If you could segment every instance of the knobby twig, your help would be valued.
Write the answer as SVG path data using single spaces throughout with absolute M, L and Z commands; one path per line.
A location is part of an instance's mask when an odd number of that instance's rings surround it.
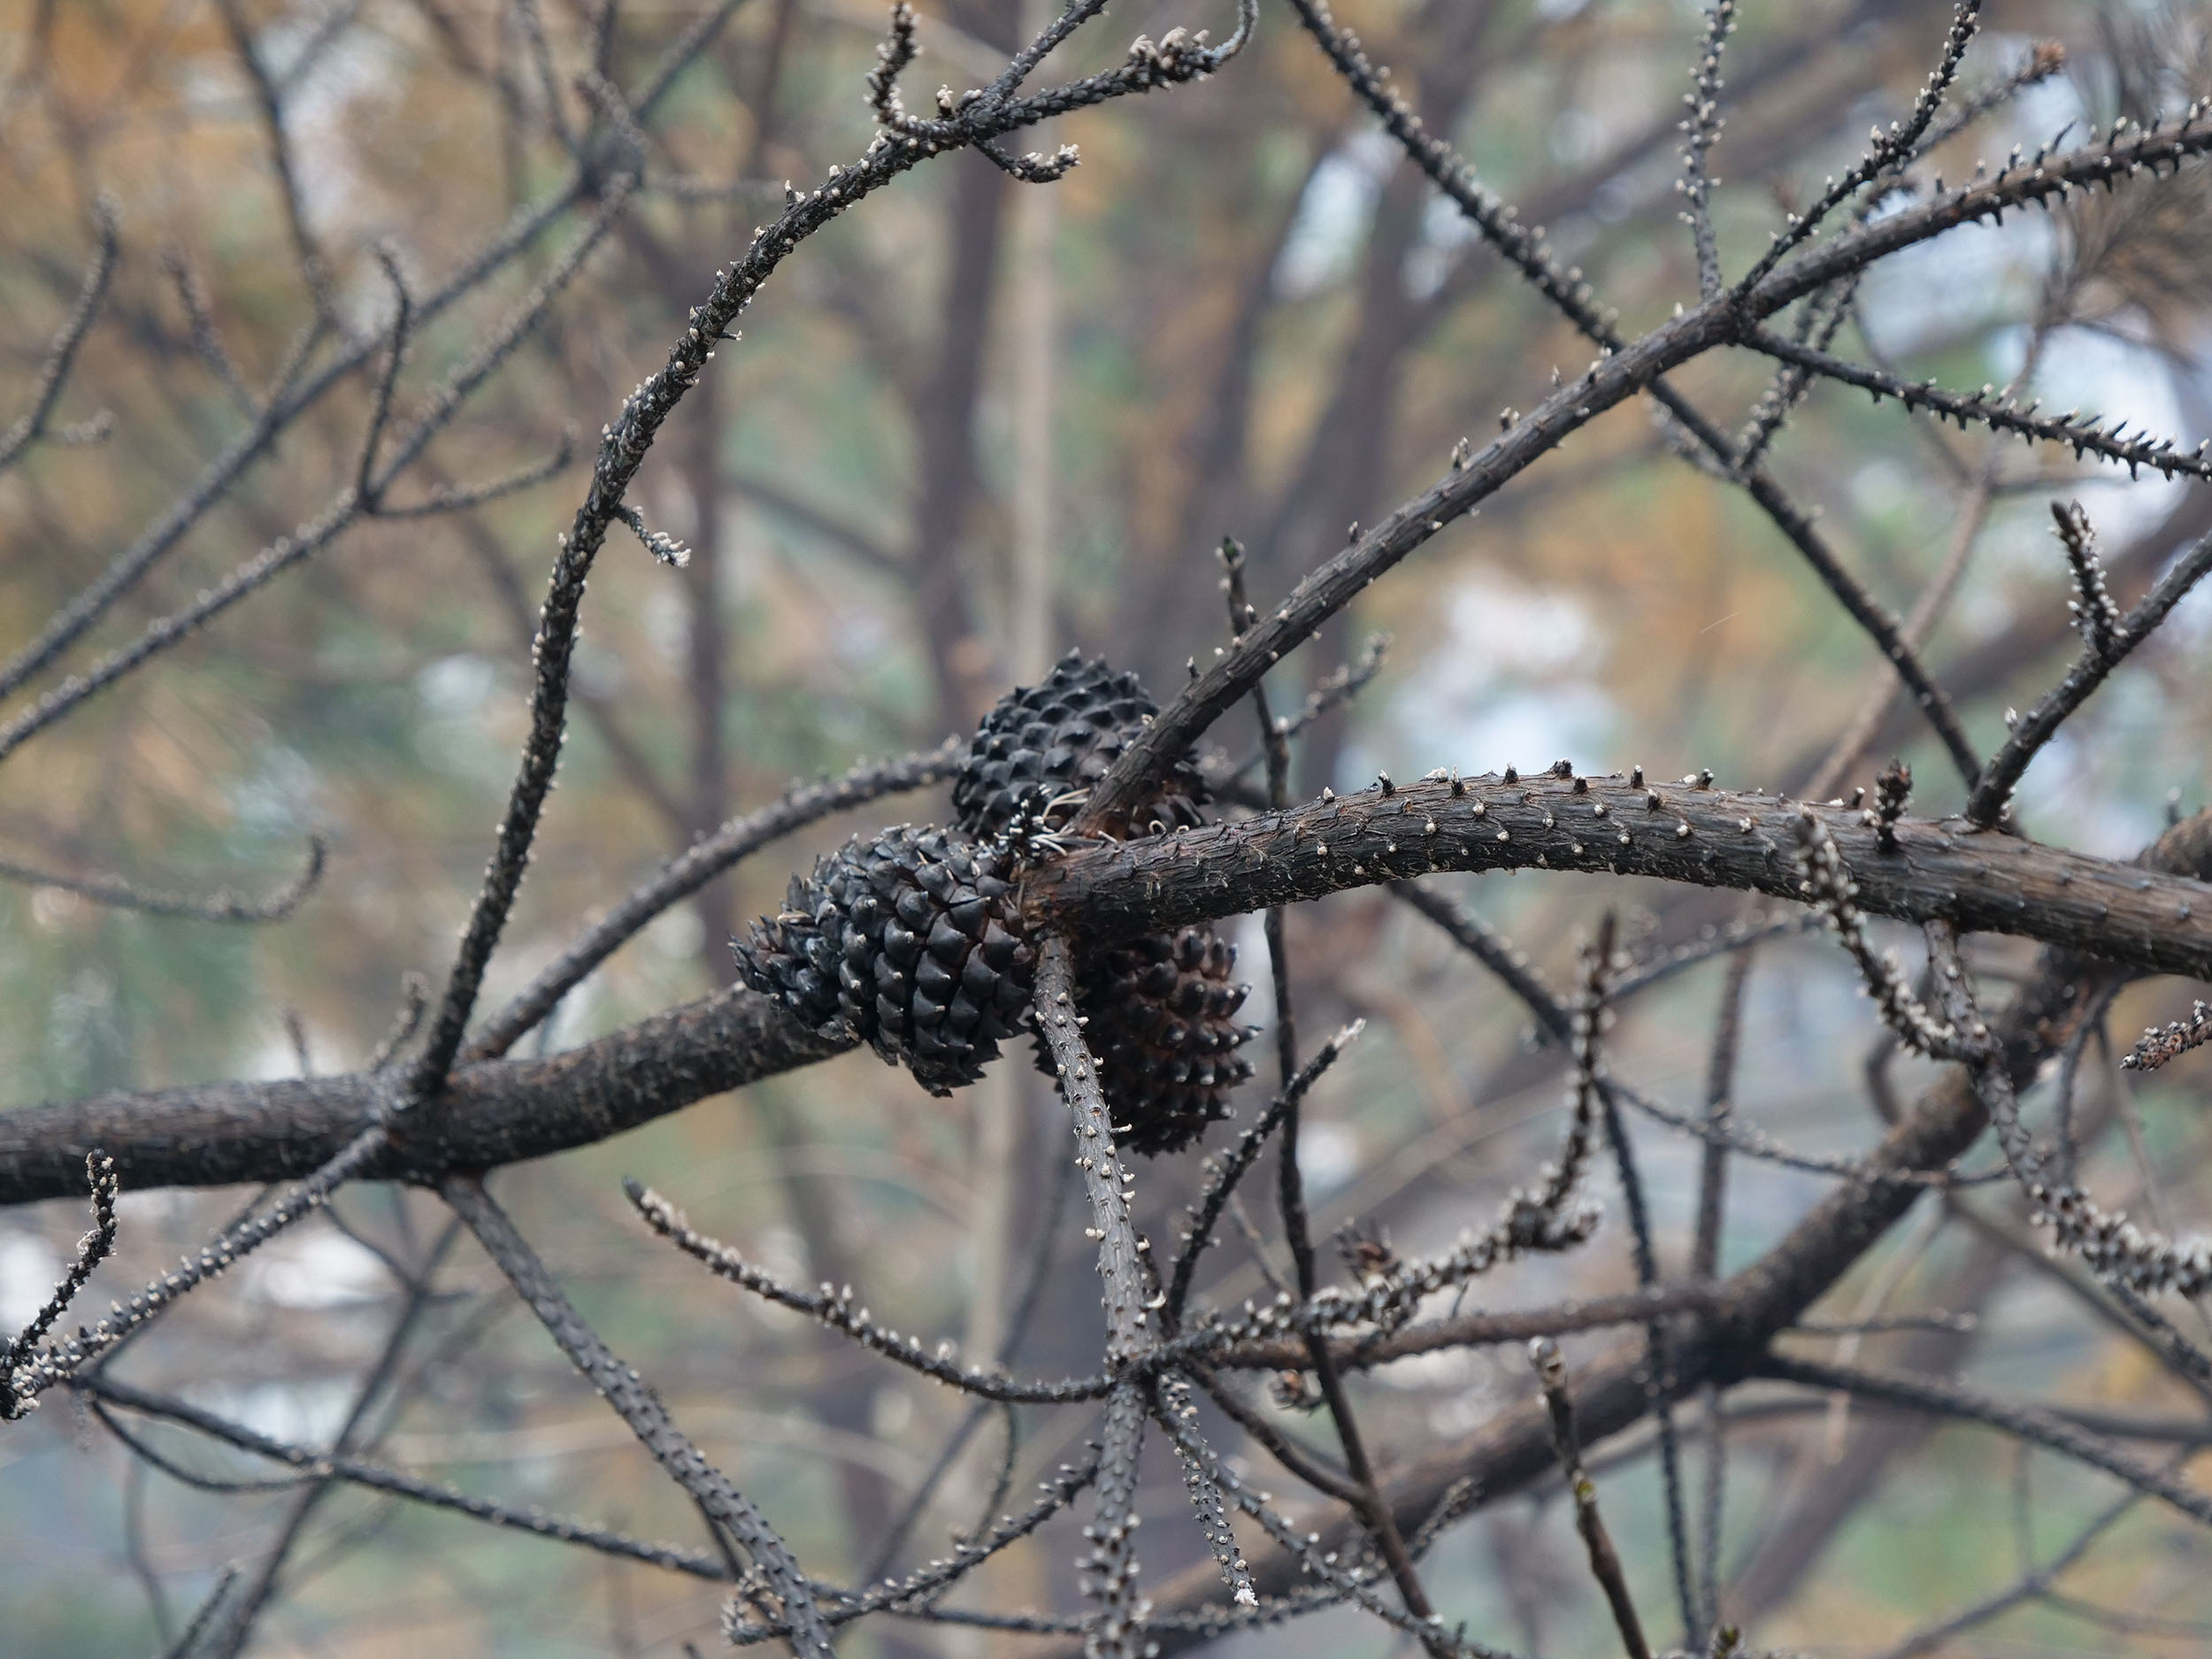
M 1567 1386 L 1566 1365 L 1555 1341 L 1547 1337 L 1532 1341 L 1528 1355 L 1540 1381 L 1555 1451 L 1567 1479 L 1575 1507 L 1577 1528 L 1584 1541 L 1591 1570 L 1603 1591 L 1628 1659 L 1651 1659 L 1651 1651 L 1625 1581 L 1620 1560 L 1600 1513 L 1594 1485 L 1583 1468 L 1574 1405 Z
M 1694 73 L 1694 90 L 1683 99 L 1690 112 L 1685 123 L 1684 170 L 1676 188 L 1689 202 L 1683 217 L 1693 232 L 1701 296 L 1709 300 L 1722 290 L 1723 281 L 1711 213 L 1710 190 L 1718 180 L 1709 176 L 1706 156 L 1717 141 L 1724 124 L 1718 98 L 1724 83 L 1720 73 L 1723 50 L 1736 21 L 1734 0 L 1716 0 L 1708 14 L 1703 48 Z
M 17 1380 L 16 1369 L 19 1360 L 30 1355 L 76 1297 L 100 1263 L 112 1251 L 117 1231 L 115 1204 L 120 1188 L 112 1161 L 96 1149 L 85 1157 L 86 1179 L 91 1197 L 94 1225 L 79 1241 L 72 1263 L 49 1296 L 22 1329 L 0 1345 L 0 1388 L 4 1388 L 4 1398 L 0 1398 L 0 1417 L 13 1420 L 35 1407 L 37 1398 Z
M 2014 788 L 2032 761 L 2061 727 L 2123 661 L 2159 628 L 2171 611 L 2212 568 L 2212 535 L 2197 541 L 2163 573 L 2143 600 L 2123 618 L 2117 618 L 2093 562 L 2076 565 L 2078 596 L 2073 604 L 2084 638 L 2084 651 L 2062 680 L 2015 725 L 2005 744 L 1988 764 L 1970 801 L 1967 815 L 1978 826 L 1996 824 L 2008 807 Z
M 149 914 L 234 924 L 261 925 L 287 919 L 319 884 L 326 862 L 326 844 L 318 834 L 310 838 L 309 858 L 302 872 L 265 899 L 251 901 L 222 889 L 204 898 L 147 888 L 117 877 L 65 875 L 0 860 L 0 879 L 66 891 L 104 905 Z
M 640 1540 L 621 1532 L 487 1499 L 378 1465 L 356 1456 L 292 1443 L 227 1419 L 186 1401 L 158 1395 L 100 1372 L 74 1379 L 69 1386 L 89 1399 L 180 1425 L 242 1451 L 299 1470 L 306 1477 L 326 1476 L 505 1529 L 568 1543 L 703 1578 L 728 1581 L 728 1563 L 720 1553 L 689 1550 Z
M 2119 1062 L 2124 1068 L 2149 1071 L 2159 1069 L 2186 1052 L 2212 1041 L 2212 1008 L 2200 1000 L 2194 1002 L 2189 1018 L 2169 1023 L 2162 1027 L 2147 1028 L 2141 1039 Z
M 594 1386 L 705 1517 L 718 1540 L 726 1533 L 742 1552 L 762 1583 L 761 1610 L 779 1624 L 798 1659 L 825 1659 L 834 1651 L 810 1586 L 783 1541 L 757 1510 L 681 1433 L 656 1394 L 611 1353 L 574 1310 L 513 1223 L 476 1179 L 457 1175 L 442 1183 L 439 1190 L 577 1369 Z
M 97 245 L 70 311 L 48 349 L 38 375 L 29 407 L 0 438 L 0 472 L 15 464 L 34 443 L 52 434 L 49 425 L 52 412 L 66 384 L 77 352 L 91 327 L 104 298 L 119 258 L 118 212 L 113 202 L 104 196 L 95 200 L 93 213 Z
M 14 1416 L 29 1408 L 40 1394 L 78 1375 L 83 1368 L 163 1313 L 196 1286 L 226 1271 L 296 1221 L 321 1206 L 337 1187 L 356 1176 L 384 1150 L 385 1136 L 380 1126 L 363 1131 L 335 1156 L 265 1211 L 243 1217 L 173 1271 L 153 1282 L 92 1325 L 47 1348 L 18 1356 L 10 1382 Z M 101 1179 L 113 1179 L 104 1162 Z

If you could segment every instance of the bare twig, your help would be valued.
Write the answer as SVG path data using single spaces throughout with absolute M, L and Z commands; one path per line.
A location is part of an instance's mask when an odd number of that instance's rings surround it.
M 94 1225 L 80 1240 L 69 1268 L 25 1326 L 0 1346 L 0 1386 L 5 1389 L 4 1400 L 0 1400 L 0 1417 L 13 1419 L 35 1405 L 35 1397 L 19 1392 L 14 1373 L 18 1361 L 32 1352 L 75 1298 L 99 1263 L 112 1251 L 117 1231 L 115 1203 L 120 1189 L 111 1160 L 96 1149 L 85 1157 L 86 1178 L 91 1198 Z
M 119 1381 L 102 1371 L 75 1379 L 70 1386 L 92 1400 L 178 1424 L 247 1452 L 301 1471 L 303 1479 L 323 1475 L 510 1530 L 565 1542 L 703 1578 L 726 1581 L 730 1570 L 723 1555 L 645 1542 L 619 1532 L 489 1500 L 374 1464 L 358 1457 L 282 1440 L 244 1425 L 234 1423 L 187 1401 L 162 1396 Z M 287 1479 L 282 1486 L 296 1486 L 299 1479 Z
M 1718 102 L 1723 85 L 1720 71 L 1723 51 L 1735 22 L 1734 0 L 1716 0 L 1709 12 L 1702 50 L 1693 74 L 1694 91 L 1684 98 L 1691 114 L 1684 123 L 1684 173 L 1677 187 L 1689 203 L 1684 217 L 1693 231 L 1701 295 L 1709 299 L 1720 292 L 1723 282 L 1711 214 L 1710 188 L 1717 181 L 1708 175 L 1707 154 L 1717 141 L 1724 124 Z
M 1941 109 L 1978 26 L 1979 0 L 1960 0 L 1945 38 L 1942 54 L 1906 119 L 1873 131 L 1867 151 L 1842 178 L 1832 181 L 1819 199 L 1804 212 L 1789 214 L 1785 230 L 1778 234 L 1771 247 L 1732 290 L 1738 296 L 1751 293 L 1781 260 L 1824 223 L 1827 217 L 1915 152 Z
M 2099 580 L 2086 599 L 2089 609 L 2081 612 L 2085 649 L 2064 678 L 2015 725 L 2005 744 L 1987 765 L 1969 802 L 1968 817 L 1979 826 L 1995 824 L 2008 809 L 2014 787 L 2037 754 L 2118 665 L 2160 626 L 2172 610 L 2212 568 L 2212 535 L 2195 541 L 2161 577 L 2143 600 L 2116 624 L 2108 616 L 2112 608 Z M 2101 650 L 2097 643 L 2101 636 L 2108 641 Z
M 41 368 L 29 407 L 0 438 L 0 472 L 15 463 L 31 445 L 49 434 L 51 413 L 64 389 L 78 350 L 96 319 L 117 264 L 119 250 L 118 213 L 111 200 L 103 196 L 94 203 L 93 214 L 98 245 L 81 286 L 78 297 L 50 347 Z
M 2020 404 L 1990 388 L 1973 394 L 1954 393 L 1929 382 L 1911 381 L 1882 370 L 1856 365 L 1763 328 L 1754 328 L 1742 343 L 1816 375 L 1867 391 L 1878 404 L 1885 396 L 1955 422 L 1963 430 L 1976 425 L 2031 441 L 2071 449 L 2077 459 L 2091 455 L 2127 466 L 2131 475 L 2147 467 L 2166 477 L 2212 478 L 2212 458 L 2202 447 L 2193 452 L 2178 449 L 2173 440 L 2124 436 L 2125 421 L 2106 426 L 2101 417 L 2080 418 L 2078 412 L 2055 418 L 2037 415 L 2034 403 Z
M 355 492 L 368 512 L 380 511 L 381 490 L 376 463 L 399 373 L 409 345 L 413 299 L 394 250 L 380 242 L 373 252 L 393 293 L 396 306 L 383 368 L 375 384 L 371 417 L 363 442 L 355 481 Z
M 1567 1387 L 1566 1365 L 1555 1342 L 1547 1336 L 1530 1344 L 1530 1360 L 1540 1379 L 1555 1449 L 1575 1504 L 1577 1527 L 1583 1539 L 1592 1571 L 1604 1593 L 1628 1659 L 1651 1659 L 1651 1651 L 1625 1581 L 1619 1558 L 1599 1510 L 1594 1486 L 1583 1468 L 1573 1402 Z
M 999 1402 L 1051 1403 L 1106 1397 L 1114 1386 L 1110 1377 L 1101 1376 L 1047 1385 L 1027 1384 L 999 1377 L 978 1364 L 961 1367 L 949 1341 L 925 1352 L 918 1336 L 880 1325 L 856 1298 L 851 1286 L 824 1286 L 815 1294 L 794 1289 L 748 1262 L 733 1248 L 696 1231 L 677 1208 L 654 1191 L 631 1180 L 625 1190 L 648 1225 L 717 1275 L 772 1302 L 809 1315 L 862 1346 L 926 1376 L 979 1399 Z
M 337 494 L 318 517 L 263 549 L 184 608 L 150 624 L 136 641 L 108 655 L 82 673 L 72 676 L 0 730 L 0 759 L 89 697 L 115 684 L 286 571 L 328 545 L 365 513 L 368 501 L 351 486 Z M 380 494 L 452 419 L 463 402 L 508 357 L 573 278 L 622 209 L 624 195 L 618 188 L 563 257 L 433 396 L 412 426 L 394 442 L 392 455 L 372 480 L 373 493 Z M 81 627 L 138 578 L 166 543 L 152 541 L 119 564 L 63 614 Z M 74 632 L 50 625 L 39 641 L 16 660 L 27 673 L 41 654 L 58 652 Z M 273 437 L 284 400 L 273 393 L 257 431 Z M 415 308 L 419 324 L 427 314 L 427 305 Z M 186 526 L 172 515 L 177 535 Z M 7 678 L 0 672 L 0 692 L 4 692 Z
M 319 242 L 311 228 L 276 87 L 257 51 L 238 0 L 218 0 L 218 8 L 254 96 L 267 142 L 271 164 L 300 273 L 319 312 L 329 313 L 333 308 L 328 270 Z
M 2162 1471 L 2118 1455 L 2094 1437 L 2039 1407 L 2012 1402 L 1962 1386 L 1923 1378 L 1882 1374 L 1770 1353 L 1754 1363 L 1755 1375 L 1866 1398 L 1974 1422 L 2045 1448 L 2116 1477 L 2139 1494 L 2160 1499 L 2195 1520 L 2212 1522 L 2212 1496 Z
M 175 287 L 184 310 L 194 349 L 221 382 L 242 412 L 250 418 L 257 412 L 258 402 L 222 338 L 204 283 L 179 247 L 164 250 L 161 261 Z
M 1179 1322 L 1199 1260 L 1211 1242 L 1213 1230 L 1239 1183 L 1258 1156 L 1291 1103 L 1289 1097 L 1302 1098 L 1365 1027 L 1360 1019 L 1339 1031 L 1294 1075 L 1289 1087 L 1270 1103 L 1227 1154 L 1217 1160 L 1209 1159 L 1209 1179 L 1197 1202 L 1190 1208 L 1191 1222 L 1169 1279 L 1166 1310 L 1172 1322 Z
M 234 924 L 256 925 L 284 920 L 319 885 L 326 866 L 326 846 L 320 835 L 310 837 L 309 857 L 301 872 L 263 900 L 249 900 L 222 889 L 204 898 L 147 888 L 119 878 L 64 875 L 0 860 L 0 879 L 66 891 L 104 905 L 150 914 Z
M 564 428 L 555 449 L 541 460 L 529 463 L 508 473 L 477 485 L 435 488 L 419 502 L 395 504 L 380 502 L 377 515 L 388 520 L 424 518 L 472 510 L 534 487 L 565 471 L 573 462 L 576 435 L 572 427 Z
M 173 1271 L 132 1296 L 127 1304 L 113 1304 L 108 1317 L 47 1348 L 16 1354 L 9 1387 L 12 1397 L 8 1417 L 19 1416 L 34 1405 L 38 1395 L 79 1374 L 83 1368 L 165 1311 L 196 1286 L 224 1271 L 295 1222 L 322 1205 L 335 1188 L 356 1175 L 384 1149 L 385 1137 L 380 1127 L 370 1127 L 306 1180 L 295 1187 L 266 1211 L 245 1217 Z
M 700 1509 L 719 1538 L 726 1532 L 763 1580 L 764 1606 L 800 1659 L 818 1659 L 834 1651 L 810 1584 L 782 1540 L 752 1503 L 704 1458 L 676 1426 L 656 1394 L 611 1353 L 574 1310 L 530 1246 L 477 1180 L 455 1176 L 442 1183 L 440 1190 L 564 1352 Z

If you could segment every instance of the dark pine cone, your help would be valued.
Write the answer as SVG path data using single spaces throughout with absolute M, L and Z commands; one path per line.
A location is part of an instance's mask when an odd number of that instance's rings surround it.
M 1227 1117 L 1227 1096 L 1253 1070 L 1238 1051 L 1253 1032 L 1234 1020 L 1248 988 L 1231 982 L 1235 950 L 1203 924 L 1106 949 L 1080 962 L 1076 1010 L 1088 1019 L 1085 1038 L 1101 1061 L 1101 1081 L 1113 1117 L 1117 1146 L 1149 1156 L 1179 1151 L 1197 1139 L 1210 1124 Z M 1049 1073 L 1054 1068 L 1041 1038 L 1038 1040 L 1040 1064 Z
M 952 788 L 956 821 L 969 833 L 986 839 L 1002 833 L 1036 790 L 1048 801 L 1086 791 L 1104 774 L 1158 708 L 1133 673 L 1115 673 L 1103 663 L 1071 651 L 1040 686 L 1018 689 L 1001 699 L 984 718 Z M 1147 833 L 1156 820 L 1170 830 L 1196 824 L 1207 793 L 1195 764 L 1186 755 L 1169 773 L 1156 801 L 1138 811 L 1135 833 Z M 1079 806 L 1071 802 L 1042 814 L 1047 827 L 1059 827 L 1073 817 Z
M 1011 894 L 996 852 L 941 828 L 902 826 L 850 841 L 841 852 L 819 860 L 810 879 L 793 879 L 783 913 L 754 925 L 749 944 L 734 944 L 742 977 L 756 990 L 779 998 L 824 1034 L 856 1034 L 890 1063 L 902 1059 L 923 1087 L 940 1095 L 976 1079 L 1005 1039 L 1026 1024 L 1033 973 L 1033 951 L 1018 936 Z

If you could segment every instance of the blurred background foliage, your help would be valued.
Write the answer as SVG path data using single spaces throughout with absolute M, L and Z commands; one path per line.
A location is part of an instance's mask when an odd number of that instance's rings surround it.
M 1357 116 L 1309 40 L 1270 10 L 1256 49 L 1217 81 L 1066 119 L 1084 160 L 1050 193 L 1022 190 L 972 155 L 928 166 L 810 243 L 772 283 L 649 460 L 634 493 L 702 556 L 680 573 L 611 544 L 593 584 L 572 734 L 492 994 L 514 989 L 657 860 L 795 778 L 962 731 L 1005 687 L 1071 645 L 1139 670 L 1159 693 L 1225 638 L 1212 547 L 1225 534 L 1249 549 L 1258 601 L 1286 588 L 1588 353 Z M 122 259 L 58 416 L 112 415 L 104 443 L 40 449 L 0 480 L 0 648 L 26 641 L 254 419 L 242 391 L 261 388 L 314 315 L 310 250 L 344 331 L 386 326 L 391 298 L 368 250 L 384 241 L 419 290 L 565 188 L 590 111 L 572 84 L 597 55 L 634 85 L 703 0 L 5 0 L 0 4 L 0 417 L 12 419 L 94 246 L 89 204 L 116 204 Z M 106 910 L 53 887 L 0 887 L 0 1088 L 10 1103 L 215 1077 L 359 1066 L 388 1026 L 403 974 L 437 972 L 473 895 L 522 731 L 535 606 L 583 462 L 475 512 L 361 526 L 8 761 L 0 836 L 8 856 L 157 886 L 265 891 L 330 840 L 329 874 L 289 923 L 249 931 Z M 1864 640 L 1741 496 L 1669 451 L 1642 406 L 1622 411 L 1427 548 L 1278 675 L 1277 707 L 1389 634 L 1379 676 L 1298 756 L 1298 787 L 1570 758 L 1800 789 L 1838 733 L 1887 682 Z M 799 1278 L 861 1283 L 902 1330 L 1003 1329 L 1003 1305 L 1039 1254 L 978 1222 L 990 1175 L 972 1102 L 931 1100 L 864 1055 L 706 1103 L 618 1142 L 507 1173 L 505 1195 L 616 1349 L 648 1372 L 805 1560 L 856 1573 L 964 1409 L 753 1306 L 647 1247 L 615 1179 L 634 1172 Z M 786 183 L 815 181 L 867 142 L 861 92 L 884 19 L 862 0 L 744 0 L 672 88 L 653 119 L 646 188 L 576 285 L 397 492 L 415 500 L 591 441 Z M 1647 326 L 1695 293 L 1674 183 L 1686 73 L 1701 23 L 1684 0 L 1345 0 L 1341 12 L 1401 84 L 1628 325 Z M 2078 495 L 2097 520 L 2129 603 L 2167 553 L 2212 525 L 2212 498 L 1813 393 L 1778 444 L 1776 471 L 1901 613 L 1953 563 L 1956 591 L 1931 622 L 1927 655 L 1985 749 L 2070 649 L 2049 502 Z M 1305 1134 L 1322 1225 L 1378 1218 L 1403 1243 L 1448 1237 L 1540 1156 L 1557 1059 L 1463 959 L 1376 893 L 1293 913 L 1302 1016 L 1312 1033 L 1365 1014 L 1370 1030 L 1323 1088 Z M 1729 1510 L 1732 1604 L 1763 1641 L 1868 1652 L 2016 1571 L 2015 1513 L 2046 1550 L 2110 1492 L 1973 1430 L 1778 1414 L 1738 1431 Z M 1957 387 L 2023 375 L 2056 407 L 2101 408 L 2191 443 L 2211 433 L 2212 219 L 2202 182 L 1956 234 L 1868 280 L 1847 346 Z M 710 1586 L 343 1494 L 321 1507 L 257 1638 L 257 1653 L 673 1654 L 718 1641 Z M 197 1489 L 134 1463 L 59 1403 L 0 1442 L 0 1647 L 24 1658 L 156 1651 L 226 1563 L 265 1540 L 277 1497 Z M 378 1455 L 459 1483 L 678 1536 L 687 1517 L 618 1425 L 461 1248 L 382 1409 Z M 434 1209 L 415 1196 L 359 1192 L 166 1323 L 129 1363 L 266 1428 L 326 1434 L 343 1414 L 396 1294 L 376 1249 L 417 1250 Z M 1910 101 L 1947 10 L 1907 0 L 1747 4 L 1731 53 L 1717 223 L 1726 264 Z M 2198 1405 L 1948 1209 L 1926 1202 L 1831 1304 L 1972 1313 L 1980 1324 L 1928 1361 L 2078 1404 Z M 2200 594 L 2030 775 L 2022 812 L 2032 833 L 2131 856 L 2170 801 L 2203 801 L 2212 608 Z M 2193 6 L 2000 0 L 1967 79 L 1992 81 L 2054 39 L 2062 70 L 1938 157 L 1947 171 L 2212 89 L 2206 13 Z M 1740 1108 L 1774 1134 L 1815 1150 L 1863 1145 L 1876 1030 L 1846 968 L 1811 942 L 1770 949 L 1753 980 Z M 873 810 L 760 856 L 662 920 L 588 980 L 534 1041 L 557 1049 L 705 992 L 730 977 L 726 940 L 852 829 L 944 812 L 934 796 Z M 310 517 L 353 467 L 370 388 L 341 381 L 255 464 L 73 661 L 126 639 Z M 1559 1506 L 1520 1500 L 1460 1530 L 1435 1576 L 1452 1617 L 1548 1654 L 1596 1652 L 1611 1640 Z M 1959 1640 L 1985 1654 L 2201 1651 L 2201 1542 L 2139 1510 L 2067 1581 L 2151 1621 L 2127 1630 L 2031 1605 Z M 1599 904 L 1625 905 L 1640 949 L 1740 915 L 1739 902 L 1578 878 L 1451 884 L 1562 984 Z M 2092 1167 L 2184 1225 L 2205 1211 L 2202 1056 L 2139 1087 Z M 1387 1460 L 1466 1431 L 1526 1385 L 1513 1356 L 1420 1363 L 1361 1383 Z M 1679 979 L 1623 1013 L 1616 1063 L 1670 1101 L 1700 1100 L 1719 968 Z M 550 266 L 588 202 L 416 338 L 402 402 L 431 388 Z M 1025 14 L 1010 0 L 926 5 L 916 87 L 971 81 L 1010 50 Z M 104 1291 L 137 1282 L 231 1211 L 243 1194 L 129 1195 Z M 1055 1110 L 1018 1064 L 976 1094 L 1010 1102 L 1012 1237 L 1029 1240 L 1051 1213 Z M 1026 1371 L 1084 1363 L 1096 1301 L 1079 1250 L 1059 1238 L 1025 1338 Z M 0 1217 L 0 1325 L 34 1304 L 81 1226 L 72 1206 Z M 1813 1178 L 1753 1166 L 1732 1187 L 1726 1261 L 1747 1257 L 1824 1189 Z M 1639 1589 L 1663 1605 L 1663 1542 L 1647 1458 L 1604 1478 Z M 1618 1231 L 1499 1282 L 1515 1302 L 1629 1282 Z M 983 1577 L 995 1605 L 1072 1596 L 1071 1540 L 1049 1532 Z M 1898 753 L 1916 764 L 1924 810 L 1955 808 L 1957 787 L 1924 731 L 1893 708 L 1838 787 Z M 1382 1653 L 1385 1635 L 1338 1615 L 1224 1645 L 1236 1653 Z M 938 1548 L 984 1500 L 996 1425 L 918 1525 L 909 1554 Z M 1071 63 L 1227 9 L 1128 0 Z M 852 1639 L 853 1651 L 1015 1652 L 1014 1637 L 902 1626 Z M 1766 383 L 1750 359 L 1702 363 L 1682 378 L 1709 409 L 1741 411 Z M 1663 1225 L 1686 1229 L 1694 1154 L 1643 1136 Z M 1154 1471 L 1161 1573 L 1194 1551 L 1171 1466 Z M 241 42 L 273 92 L 303 211 L 296 225 Z M 1081 1417 L 1038 1409 L 1018 1467 L 1048 1471 Z M 189 1473 L 250 1472 L 205 1445 L 150 1436 Z M 2139 987 L 2117 1030 L 2170 1016 L 2173 987 Z M 1147 1214 L 1172 1214 L 1194 1168 L 1159 1166 Z M 202 294 L 236 388 L 180 298 L 179 272 Z M 1240 710 L 1213 735 L 1240 760 L 1256 735 Z M 1261 1287 L 1233 1242 L 1225 1296 Z M 1256 927 L 1240 935 L 1248 972 L 1264 962 Z

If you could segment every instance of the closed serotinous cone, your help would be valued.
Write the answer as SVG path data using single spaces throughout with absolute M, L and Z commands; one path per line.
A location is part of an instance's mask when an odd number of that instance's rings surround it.
M 1253 1032 L 1234 1019 L 1249 987 L 1233 982 L 1235 949 L 1208 926 L 1192 926 L 1098 951 L 1079 963 L 1076 1012 L 1088 1020 L 1084 1034 L 1101 1064 L 1101 1078 L 1118 1148 L 1150 1156 L 1179 1151 L 1199 1138 L 1210 1124 L 1228 1117 L 1228 1094 L 1251 1075 L 1252 1067 L 1239 1051 Z M 1036 1043 L 1041 1068 L 1054 1069 L 1041 1035 Z
M 1018 689 L 1002 698 L 984 718 L 954 784 L 952 796 L 956 820 L 964 831 L 979 838 L 999 836 L 1026 808 L 1048 828 L 1057 828 L 1076 816 L 1083 795 L 1103 776 L 1158 708 L 1133 673 L 1116 672 L 1102 662 L 1071 651 L 1040 686 Z M 1154 799 L 1132 815 L 1131 833 L 1141 834 L 1197 825 L 1208 792 L 1193 758 L 1185 755 L 1171 770 Z
M 942 828 L 901 826 L 854 841 L 818 862 L 811 878 L 793 880 L 783 912 L 755 924 L 749 942 L 735 944 L 741 976 L 755 990 L 779 999 L 818 1032 L 865 1041 L 887 1062 L 904 1062 L 922 1086 L 940 1096 L 978 1079 L 1002 1041 L 1026 1025 L 1033 980 L 1034 953 L 1021 938 L 1000 850 Z

